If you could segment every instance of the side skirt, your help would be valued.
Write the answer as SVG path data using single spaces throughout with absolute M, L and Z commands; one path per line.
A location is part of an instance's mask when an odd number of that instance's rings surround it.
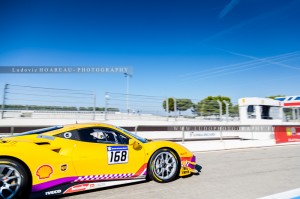
M 61 185 L 44 190 L 39 192 L 35 192 L 31 193 L 30 198 L 38 198 L 50 196 L 56 196 L 60 195 L 73 193 L 85 191 L 95 189 L 107 187 L 120 185 L 124 184 L 133 183 L 141 181 L 145 181 L 146 179 L 142 178 L 144 179 L 139 179 L 121 180 L 111 181 L 91 182 L 85 182 L 73 183 Z

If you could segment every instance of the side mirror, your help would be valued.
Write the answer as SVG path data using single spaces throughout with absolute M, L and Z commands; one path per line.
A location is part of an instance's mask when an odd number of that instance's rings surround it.
M 131 147 L 132 145 L 135 150 L 140 150 L 142 147 L 138 142 L 133 139 L 129 139 L 129 144 Z

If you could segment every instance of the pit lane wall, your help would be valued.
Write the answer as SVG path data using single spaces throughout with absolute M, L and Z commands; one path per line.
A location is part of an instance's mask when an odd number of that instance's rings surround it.
M 197 125 L 187 125 L 189 126 L 181 125 L 173 125 L 171 126 L 136 126 L 134 130 L 135 133 L 140 136 L 151 139 L 160 139 L 189 141 L 196 140 L 205 140 L 230 139 L 265 140 L 274 139 L 274 130 L 272 126 L 268 125 L 259 125 L 254 126 L 246 125 L 205 125 L 201 126 Z
M 137 135 L 151 139 L 155 139 L 180 140 L 184 141 L 201 140 L 231 139 L 254 140 L 275 140 L 275 144 L 287 143 L 292 142 L 300 142 L 300 126 L 288 126 L 282 125 L 278 126 L 264 125 L 232 125 L 234 126 L 226 125 L 213 126 L 168 126 L 166 131 L 159 131 L 159 133 L 155 133 L 152 131 L 138 131 L 138 129 L 148 129 L 144 126 L 139 126 L 135 127 L 135 132 Z

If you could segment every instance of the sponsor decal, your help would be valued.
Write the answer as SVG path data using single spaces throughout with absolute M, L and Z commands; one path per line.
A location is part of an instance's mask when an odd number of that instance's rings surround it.
M 291 136 L 296 135 L 296 128 L 294 127 L 290 127 L 292 128 L 286 128 L 287 136 Z
M 100 182 L 90 183 L 78 184 L 68 188 L 64 193 L 65 194 L 73 193 L 78 192 L 85 191 L 93 189 L 101 188 L 111 186 L 123 184 L 129 183 L 134 181 L 128 180 L 120 180 L 122 181 L 118 181 Z
M 60 170 L 63 172 L 64 172 L 68 169 L 68 165 L 67 164 L 63 164 L 60 166 Z
M 284 126 L 275 126 L 274 131 L 275 139 L 277 144 L 281 143 L 290 142 L 300 142 L 300 126 L 293 126 L 295 127 L 288 126 L 290 127 Z
M 202 126 L 172 126 L 168 127 L 168 130 L 171 131 L 222 131 L 239 131 L 240 129 L 240 127 L 238 126 L 208 126 L 204 125 Z
M 183 175 L 188 174 L 190 173 L 188 168 L 187 167 L 183 167 L 182 169 L 182 173 Z
M 69 193 L 71 193 L 83 191 L 87 190 L 90 185 L 89 183 L 85 183 L 87 184 L 83 184 L 75 185 L 67 189 L 64 193 L 64 194 Z
M 190 137 L 214 137 L 219 136 L 214 132 L 190 132 Z
M 189 166 L 189 162 L 186 160 L 181 162 L 182 167 L 188 167 Z
M 107 146 L 108 163 L 109 165 L 116 164 L 123 164 L 128 162 L 128 146 Z
M 36 172 L 36 177 L 37 175 L 40 180 L 42 179 L 46 179 L 50 177 L 53 174 L 53 170 L 54 171 L 52 166 L 50 165 L 43 165 L 39 167 Z
M 63 191 L 59 190 L 52 190 L 54 191 L 49 191 L 45 192 L 45 194 L 46 196 L 51 195 L 59 194 Z

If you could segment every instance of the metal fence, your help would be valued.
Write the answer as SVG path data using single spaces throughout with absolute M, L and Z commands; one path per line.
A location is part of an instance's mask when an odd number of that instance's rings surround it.
M 96 112 L 96 96 L 95 92 L 82 90 L 60 89 L 18 85 L 6 84 L 4 88 L 3 94 L 3 98 L 1 110 L 1 118 L 18 117 L 27 117 L 48 118 L 52 118 L 58 115 L 63 117 L 67 117 L 67 115 L 77 118 L 84 114 L 84 119 L 94 119 Z M 71 114 L 65 114 L 70 112 Z M 83 112 L 80 114 L 78 113 Z
M 105 119 L 128 119 L 132 118 L 139 119 L 144 119 L 167 120 L 171 119 L 178 120 L 197 119 L 202 120 L 207 120 L 230 121 L 239 119 L 238 107 L 237 103 L 233 103 L 229 101 L 210 100 L 206 100 L 202 102 L 201 99 L 191 99 L 171 97 L 156 96 L 138 95 L 131 95 L 119 93 L 115 93 L 107 92 L 105 95 Z
M 227 121 L 238 120 L 238 105 L 229 101 L 193 99 L 189 99 L 173 97 L 161 96 L 138 95 L 130 94 L 107 92 L 104 95 L 104 103 L 96 107 L 96 101 L 97 97 L 95 92 L 91 91 L 40 87 L 6 84 L 3 93 L 3 101 L 1 109 L 1 119 L 6 118 L 42 118 L 46 119 L 51 118 L 108 120 L 121 120 L 125 119 L 148 120 L 186 120 L 190 119 L 195 120 L 208 120 Z

